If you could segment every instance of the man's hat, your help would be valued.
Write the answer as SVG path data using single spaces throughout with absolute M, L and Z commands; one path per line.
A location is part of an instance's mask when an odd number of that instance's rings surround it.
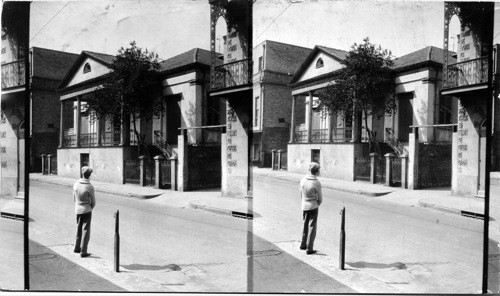
M 88 173 L 92 173 L 93 171 L 93 169 L 88 166 L 84 166 L 83 168 L 82 166 L 82 174 L 84 174 L 88 172 Z

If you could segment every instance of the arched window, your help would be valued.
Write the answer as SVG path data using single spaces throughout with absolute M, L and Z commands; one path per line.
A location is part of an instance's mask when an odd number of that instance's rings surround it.
M 85 66 L 84 64 L 83 73 L 86 73 L 91 71 L 91 65 L 90 67 L 89 63 L 86 63 Z
M 320 58 L 319 58 L 316 63 L 316 68 L 320 68 L 324 66 L 323 60 Z

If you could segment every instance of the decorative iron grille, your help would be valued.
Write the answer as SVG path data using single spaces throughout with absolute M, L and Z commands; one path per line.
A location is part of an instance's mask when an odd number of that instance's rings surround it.
M 1 65 L 1 85 L 2 89 L 11 87 L 15 87 L 25 85 L 25 63 L 24 58 L 23 60 L 13 61 L 15 62 L 6 63 Z
M 101 135 L 101 145 L 106 146 L 117 146 L 120 144 L 121 138 L 121 132 L 119 131 L 111 131 L 107 132 L 102 132 Z
M 250 84 L 251 82 L 250 67 L 249 68 L 250 59 L 244 59 L 242 60 L 236 61 L 219 66 L 214 68 L 214 78 L 211 84 L 211 89 L 213 90 L 226 88 L 243 85 Z
M 355 181 L 370 181 L 371 162 L 371 158 L 369 157 L 355 157 Z
M 375 182 L 381 184 L 385 184 L 386 182 L 386 162 L 384 158 L 382 157 L 377 157 L 375 160 Z
M 83 134 L 80 134 L 80 147 L 86 147 L 97 146 L 97 133 L 87 133 Z
M 392 185 L 395 186 L 401 186 L 402 178 L 402 159 L 398 157 L 394 157 L 392 160 L 391 167 L 391 173 Z
M 57 155 L 56 157 L 55 155 L 51 157 L 50 162 L 50 174 L 57 175 Z
M 172 184 L 171 181 L 171 161 L 169 160 L 164 160 L 160 162 L 161 178 L 160 188 L 170 188 Z
M 444 89 L 457 87 L 474 85 L 484 83 L 486 83 L 488 79 L 487 72 L 488 74 L 488 62 L 487 57 L 482 57 L 480 58 L 474 59 L 453 64 L 447 66 L 447 75 L 445 78 L 443 87 Z
M 124 163 L 124 182 L 128 184 L 140 184 L 140 164 L 139 160 L 125 160 Z
M 320 142 L 327 142 L 328 140 L 328 129 L 317 129 L 311 131 L 311 142 L 317 143 Z

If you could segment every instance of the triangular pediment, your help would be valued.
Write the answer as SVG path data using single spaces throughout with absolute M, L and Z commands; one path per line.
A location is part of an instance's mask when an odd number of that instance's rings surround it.
M 68 82 L 66 86 L 70 86 L 78 84 L 104 75 L 112 71 L 107 65 L 106 65 L 92 58 L 88 57 L 84 59 L 77 69 L 73 74 L 72 78 Z
M 114 58 L 114 56 L 83 51 L 79 57 L 60 84 L 59 89 L 63 89 L 69 87 L 77 85 L 93 80 L 97 79 L 111 72 L 110 64 Z
M 341 69 L 343 67 L 339 61 L 331 56 L 319 50 L 314 57 L 310 60 L 308 64 L 306 64 L 304 69 L 301 74 L 298 78 L 297 82 L 299 82 L 313 78 L 319 76 Z
M 341 50 L 327 47 L 323 46 L 315 46 L 313 49 L 301 65 L 291 80 L 291 84 L 293 84 L 308 80 L 317 77 L 340 70 L 343 66 L 340 62 L 345 59 L 348 53 L 348 52 Z

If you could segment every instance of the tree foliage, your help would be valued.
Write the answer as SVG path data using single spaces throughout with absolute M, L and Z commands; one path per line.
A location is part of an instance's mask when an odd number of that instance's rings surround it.
M 352 118 L 354 110 L 364 113 L 365 127 L 371 144 L 375 139 L 375 133 L 368 128 L 367 117 L 371 115 L 379 118 L 396 110 L 396 106 L 394 93 L 395 85 L 392 70 L 393 63 L 390 51 L 370 43 L 369 38 L 365 38 L 361 44 L 354 44 L 351 48 L 347 57 L 341 63 L 344 67 L 339 73 L 332 83 L 327 86 L 319 95 L 320 105 L 325 107 L 331 114 L 336 114 L 348 118 Z
M 123 118 L 128 118 L 130 114 L 132 118 L 133 130 L 138 140 L 140 154 L 147 151 L 141 151 L 141 147 L 144 148 L 145 135 L 142 136 L 135 123 L 137 118 L 142 118 L 163 112 L 162 104 L 154 104 L 154 98 L 157 97 L 161 89 L 158 72 L 160 67 L 157 54 L 142 49 L 137 46 L 134 40 L 128 48 L 120 48 L 116 57 L 110 67 L 112 71 L 105 77 L 103 83 L 87 101 L 90 107 L 95 113 L 96 119 L 100 118 L 113 119 L 114 123 L 121 122 L 123 113 Z

